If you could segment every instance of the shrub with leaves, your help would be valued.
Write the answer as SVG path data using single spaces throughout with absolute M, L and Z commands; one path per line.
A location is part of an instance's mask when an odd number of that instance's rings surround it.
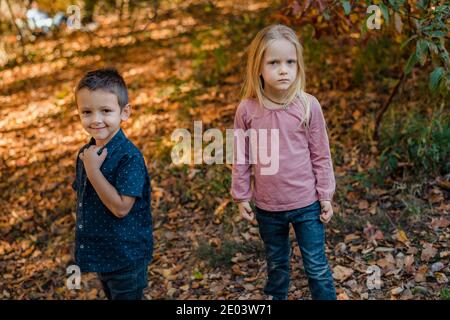
M 400 47 L 407 48 L 411 51 L 408 61 L 404 67 L 404 74 L 409 74 L 418 62 L 423 67 L 429 60 L 435 69 L 431 73 L 429 79 L 429 87 L 432 92 L 447 96 L 450 83 L 450 61 L 448 52 L 445 44 L 448 39 L 450 10 L 448 2 L 437 0 L 408 1 L 404 0 L 365 1 L 323 0 L 314 1 L 310 0 L 306 1 L 291 0 L 278 16 L 282 22 L 292 25 L 299 25 L 312 24 L 316 31 L 316 36 L 348 33 L 354 38 L 360 38 L 364 44 L 371 37 L 377 37 L 383 33 L 387 33 L 404 40 Z M 384 24 L 378 29 L 368 30 L 368 22 L 374 18 L 381 18 L 380 14 L 384 18 Z

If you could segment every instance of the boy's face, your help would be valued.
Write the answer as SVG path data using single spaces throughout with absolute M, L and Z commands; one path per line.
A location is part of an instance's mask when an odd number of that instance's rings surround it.
M 83 88 L 77 92 L 77 105 L 80 118 L 83 127 L 96 141 L 96 145 L 104 145 L 111 140 L 111 139 L 120 128 L 121 121 L 127 120 L 132 110 L 128 104 L 121 110 L 118 103 L 118 99 L 116 95 L 107 91 L 101 89 L 92 91 L 86 88 Z

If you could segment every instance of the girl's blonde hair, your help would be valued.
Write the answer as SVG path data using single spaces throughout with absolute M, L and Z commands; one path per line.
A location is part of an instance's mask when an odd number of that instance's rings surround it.
M 291 103 L 294 99 L 298 98 L 302 107 L 302 111 L 303 123 L 307 129 L 309 125 L 311 105 L 305 90 L 305 76 L 303 56 L 303 49 L 294 31 L 285 25 L 278 24 L 265 27 L 255 36 L 248 49 L 248 57 L 246 70 L 246 74 L 242 90 L 242 99 L 251 98 L 256 98 L 262 106 L 263 104 L 263 80 L 261 74 L 261 64 L 265 51 L 272 41 L 279 39 L 285 39 L 289 41 L 295 46 L 297 58 L 297 74 L 296 78 L 289 88 L 286 95 L 286 102 L 285 107 Z

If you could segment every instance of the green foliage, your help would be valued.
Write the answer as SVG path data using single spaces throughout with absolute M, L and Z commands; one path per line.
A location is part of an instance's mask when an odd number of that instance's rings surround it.
M 351 6 L 350 2 L 345 0 L 341 0 L 342 5 L 344 9 L 346 15 L 349 15 L 351 11 Z
M 440 295 L 441 299 L 446 300 L 450 300 L 450 291 L 446 286 L 444 289 L 443 287 L 440 293 Z
M 229 62 L 229 55 L 222 45 L 212 50 L 203 50 L 200 48 L 201 44 L 197 39 L 191 43 L 199 50 L 194 59 L 192 63 L 196 71 L 196 78 L 203 84 L 209 86 L 216 85 L 222 81 L 226 73 L 226 68 Z
M 238 253 L 245 255 L 252 255 L 257 258 L 260 259 L 264 257 L 264 249 L 263 245 L 260 241 L 252 240 L 241 242 L 229 239 L 225 239 L 219 246 L 214 246 L 202 239 L 199 243 L 196 253 L 197 257 L 202 260 L 207 261 L 210 266 L 214 268 L 227 268 L 231 267 L 233 263 L 232 258 Z
M 375 39 L 372 39 L 363 47 L 358 50 L 352 68 L 352 84 L 357 87 L 361 86 L 362 87 L 366 86 L 366 82 L 373 80 L 382 81 L 387 78 L 391 78 L 391 66 L 398 61 L 400 54 L 395 46 L 387 36 L 383 36 Z
M 410 112 L 405 115 L 404 114 L 392 116 L 386 121 L 385 128 L 382 133 L 382 142 L 381 165 L 383 174 L 394 174 L 401 166 L 398 164 L 402 163 L 405 169 L 410 171 L 416 175 L 427 173 L 432 174 L 446 173 L 450 172 L 449 154 L 450 148 L 450 118 L 449 113 L 441 110 L 434 115 L 430 120 L 417 112 Z
M 351 34 L 359 30 L 354 26 L 360 26 L 360 38 L 364 40 L 368 37 L 377 38 L 381 35 L 390 37 L 393 44 L 403 41 L 399 48 L 406 49 L 404 57 L 408 57 L 406 63 L 401 59 L 397 60 L 403 64 L 403 71 L 407 76 L 418 63 L 425 71 L 427 64 L 432 64 L 433 70 L 429 76 L 429 89 L 434 95 L 438 94 L 443 97 L 448 97 L 450 82 L 450 58 L 446 47 L 447 35 L 450 31 L 448 20 L 450 16 L 450 5 L 437 0 L 428 0 L 418 1 L 414 4 L 404 0 L 383 0 L 376 3 L 384 22 L 381 28 L 367 32 L 367 8 L 373 4 L 372 0 L 364 3 L 339 0 L 328 1 L 318 1 L 308 5 L 303 5 L 302 1 L 289 1 L 289 5 L 284 10 L 286 17 L 293 24 L 303 25 L 312 23 L 318 36 L 325 33 L 332 34 L 338 33 Z M 397 22 L 398 17 L 403 26 L 401 31 L 393 27 Z M 325 19 L 326 23 L 321 22 Z
M 424 66 L 429 58 L 435 69 L 430 73 L 429 82 L 429 89 L 434 94 L 438 93 L 444 96 L 448 96 L 448 89 L 450 85 L 450 75 L 449 71 L 450 63 L 449 55 L 445 46 L 445 37 L 450 30 L 447 22 L 450 15 L 450 6 L 444 5 L 428 8 L 429 1 L 419 1 L 418 6 L 421 10 L 422 15 L 420 19 L 415 19 L 416 29 L 416 34 L 411 37 L 405 42 L 403 46 L 410 43 L 413 39 L 415 40 L 416 50 L 412 52 L 404 71 L 406 74 L 410 73 L 415 64 L 419 62 L 421 66 Z M 437 1 L 432 1 L 435 5 Z
M 215 268 L 218 267 L 229 267 L 233 264 L 231 260 L 236 253 L 238 252 L 241 245 L 235 241 L 225 240 L 220 248 L 215 247 L 205 242 L 200 242 L 199 246 L 197 249 L 197 256 L 202 260 L 207 260 L 211 267 Z

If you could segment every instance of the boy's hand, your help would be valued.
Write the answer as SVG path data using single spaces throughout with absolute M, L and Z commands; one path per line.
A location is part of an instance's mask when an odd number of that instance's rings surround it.
M 242 217 L 247 220 L 251 222 L 254 218 L 254 212 L 253 212 L 249 202 L 247 201 L 243 201 L 245 202 L 239 202 L 238 205 L 239 211 Z
M 97 146 L 93 145 L 83 151 L 79 156 L 82 161 L 83 161 L 86 171 L 87 172 L 93 170 L 100 169 L 101 166 L 105 159 L 107 155 L 107 150 L 108 149 L 104 148 L 99 156 L 98 151 L 102 148 Z
M 320 201 L 321 208 L 321 212 L 320 219 L 322 223 L 328 223 L 331 219 L 333 215 L 333 209 L 330 201 L 322 200 L 324 201 Z

